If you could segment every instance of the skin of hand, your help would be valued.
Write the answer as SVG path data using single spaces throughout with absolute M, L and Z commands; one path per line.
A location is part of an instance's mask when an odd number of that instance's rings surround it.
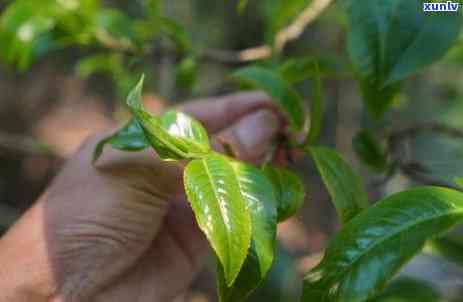
M 152 150 L 135 153 L 126 153 L 106 148 L 102 157 L 94 167 L 91 163 L 91 156 L 95 144 L 108 133 L 90 138 L 68 162 L 49 188 L 32 208 L 28 210 L 0 241 L 0 302 L 45 301 L 61 302 L 104 301 L 132 301 L 136 302 L 171 301 L 187 288 L 210 250 L 205 238 L 197 226 L 184 194 L 182 176 L 184 162 L 162 162 Z M 219 152 L 223 141 L 231 145 L 240 159 L 257 163 L 263 158 L 281 128 L 281 118 L 266 96 L 259 93 L 242 93 L 228 96 L 189 103 L 180 109 L 201 121 L 208 131 Z

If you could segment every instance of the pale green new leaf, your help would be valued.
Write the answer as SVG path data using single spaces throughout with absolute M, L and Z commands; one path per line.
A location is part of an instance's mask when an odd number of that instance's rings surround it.
M 305 191 L 304 186 L 300 178 L 292 172 L 283 168 L 276 168 L 269 165 L 264 165 L 263 171 L 267 177 L 273 184 L 276 194 L 276 198 L 278 205 L 278 222 L 281 222 L 293 216 L 300 208 L 303 204 L 305 196 Z
M 246 198 L 241 191 L 240 182 L 230 159 L 218 154 L 212 153 L 203 158 L 191 161 L 187 166 L 184 172 L 184 181 L 185 189 L 188 199 L 191 204 L 199 226 L 206 236 L 222 265 L 224 272 L 224 278 L 227 286 L 231 286 L 234 282 L 240 271 L 247 256 L 251 241 L 251 217 Z
M 290 124 L 294 130 L 299 130 L 303 127 L 304 121 L 304 109 L 302 105 L 302 99 L 301 97 L 288 81 L 283 78 L 277 73 L 261 67 L 252 67 L 243 68 L 234 73 L 232 76 L 258 89 L 260 89 L 267 93 L 277 104 L 285 114 Z
M 226 284 L 222 266 L 218 263 L 217 272 L 219 297 L 221 302 L 236 302 L 243 301 L 247 297 L 259 286 L 266 276 L 273 262 L 277 220 L 277 203 L 273 186 L 260 170 L 248 164 L 234 161 L 231 163 L 234 175 L 236 176 L 239 184 L 241 193 L 245 200 L 251 216 L 252 231 L 251 240 L 251 245 L 246 259 L 241 270 L 234 283 L 231 287 Z
M 336 151 L 323 147 L 311 147 L 309 150 L 316 164 L 317 168 L 330 195 L 337 212 L 339 218 L 343 224 L 347 222 L 363 210 L 368 207 L 368 197 L 360 176 L 355 173 L 351 167 Z
M 207 133 L 200 123 L 187 115 L 180 112 L 173 111 L 169 111 L 158 118 L 153 116 L 144 110 L 141 101 L 141 94 L 143 83 L 143 77 L 135 88 L 128 96 L 127 103 L 138 122 L 142 125 L 146 137 L 161 158 L 168 160 L 185 159 L 189 159 L 202 157 L 210 152 L 210 146 Z
M 144 134 L 143 130 L 139 123 L 134 119 L 132 119 L 121 129 L 112 135 L 100 141 L 95 148 L 93 156 L 93 161 L 96 162 L 101 155 L 105 146 L 109 144 L 115 149 L 126 151 L 140 151 L 150 146 L 150 145 Z
M 414 256 L 421 251 L 426 241 L 440 235 L 463 220 L 463 193 L 451 189 L 436 187 L 421 187 L 390 196 L 362 212 L 345 225 L 341 230 L 332 240 L 327 248 L 323 259 L 319 265 L 306 275 L 304 282 L 302 302 L 363 302 L 376 296 L 402 267 Z

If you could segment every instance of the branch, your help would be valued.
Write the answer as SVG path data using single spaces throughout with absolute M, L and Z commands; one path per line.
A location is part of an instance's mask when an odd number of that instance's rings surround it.
M 305 28 L 309 24 L 322 14 L 325 9 L 331 4 L 333 0 L 314 0 L 308 7 L 304 9 L 300 15 L 288 26 L 277 33 L 274 45 L 274 49 L 279 52 L 283 50 L 284 46 L 289 42 L 299 37 L 303 33 Z
M 296 39 L 303 33 L 306 27 L 324 12 L 324 10 L 335 0 L 313 0 L 292 23 L 279 31 L 276 35 L 275 41 L 273 45 L 263 45 L 250 48 L 235 52 L 233 51 L 210 49 L 203 50 L 202 56 L 206 58 L 215 59 L 220 62 L 236 64 L 248 62 L 267 58 L 271 56 L 273 52 L 281 52 L 287 43 Z

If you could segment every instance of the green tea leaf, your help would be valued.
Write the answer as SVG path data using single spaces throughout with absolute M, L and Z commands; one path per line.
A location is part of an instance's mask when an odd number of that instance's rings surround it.
M 353 148 L 359 158 L 369 167 L 373 170 L 379 172 L 383 172 L 387 167 L 387 160 L 385 151 L 375 137 L 367 130 L 365 129 L 358 132 L 353 138 L 352 142 Z
M 295 89 L 289 83 L 276 73 L 261 67 L 246 67 L 239 70 L 233 74 L 233 77 L 251 85 L 256 88 L 264 91 L 277 103 L 285 114 L 294 130 L 298 130 L 302 129 L 304 122 L 304 109 L 302 105 L 302 99 Z
M 197 67 L 197 63 L 194 57 L 186 57 L 180 62 L 176 68 L 176 81 L 178 86 L 183 89 L 189 91 L 193 90 L 196 82 Z
M 205 234 L 223 267 L 225 283 L 228 287 L 233 284 L 240 271 L 247 256 L 251 241 L 251 218 L 249 206 L 240 186 L 240 182 L 230 159 L 224 156 L 213 153 L 203 158 L 191 161 L 187 166 L 184 172 L 184 181 L 186 193 L 195 215 L 200 228 Z
M 276 192 L 276 198 L 278 205 L 278 222 L 282 222 L 295 214 L 303 204 L 305 196 L 305 190 L 300 178 L 292 172 L 286 169 L 273 167 L 270 165 L 264 165 L 263 171 L 269 180 L 272 182 Z
M 308 57 L 291 58 L 284 62 L 278 69 L 279 74 L 290 83 L 295 84 L 303 81 L 309 78 L 318 76 L 333 76 L 350 73 L 350 70 L 335 58 L 329 57 L 317 57 L 306 56 Z
M 101 155 L 105 146 L 105 145 L 109 144 L 115 149 L 126 151 L 140 151 L 150 146 L 150 145 L 144 134 L 143 130 L 139 123 L 134 119 L 132 119 L 121 129 L 112 135 L 100 141 L 97 145 L 94 151 L 93 158 L 93 162 L 96 162 Z
M 421 187 L 390 196 L 362 212 L 345 225 L 337 235 L 331 241 L 320 264 L 307 274 L 304 281 L 303 301 L 311 302 L 350 301 L 362 302 L 374 297 L 382 290 L 390 279 L 416 254 L 420 252 L 426 241 L 441 234 L 463 220 L 463 193 L 451 189 L 436 187 Z
M 161 158 L 168 160 L 189 159 L 202 157 L 210 152 L 210 147 L 207 132 L 200 123 L 187 115 L 176 111 L 169 111 L 158 118 L 151 115 L 143 109 L 141 102 L 141 94 L 143 82 L 143 77 L 135 88 L 128 96 L 127 103 L 132 112 L 137 120 L 143 128 L 146 137 Z
M 315 142 L 319 135 L 322 127 L 323 119 L 323 108 L 322 103 L 323 105 L 322 85 L 318 63 L 315 63 L 316 66 L 315 69 L 314 83 L 312 92 L 312 96 L 310 102 L 310 127 L 308 135 L 306 140 L 306 144 L 311 144 Z
M 400 81 L 424 68 L 442 57 L 457 40 L 463 23 L 461 12 L 455 13 L 439 12 L 427 13 L 423 11 L 423 0 L 396 0 L 358 1 L 348 0 L 347 5 L 347 11 L 349 19 L 348 49 L 351 60 L 359 76 L 365 104 L 375 118 L 379 118 L 388 108 L 396 92 Z
M 331 197 L 339 218 L 343 224 L 346 223 L 363 210 L 368 207 L 368 196 L 365 190 L 360 176 L 355 173 L 351 167 L 336 151 L 323 147 L 311 147 L 309 150 L 313 158 L 324 183 Z
M 373 119 L 378 120 L 386 113 L 393 103 L 395 98 L 401 87 L 400 83 L 389 86 L 383 88 L 377 80 L 369 78 L 360 78 L 358 80 L 364 104 L 366 108 L 368 113 Z
M 219 296 L 221 302 L 234 302 L 243 301 L 247 297 L 259 286 L 266 276 L 273 262 L 277 220 L 277 203 L 274 191 L 270 182 L 260 170 L 250 165 L 234 161 L 231 163 L 234 175 L 236 175 L 240 188 L 241 193 L 245 200 L 251 216 L 252 231 L 251 240 L 251 245 L 246 259 L 241 270 L 234 283 L 231 287 L 227 286 L 225 279 L 223 267 L 219 264 L 217 269 Z
M 429 284 L 423 281 L 409 278 L 402 278 L 392 282 L 385 291 L 381 295 L 376 298 L 371 300 L 371 302 L 437 302 L 441 301 L 441 298 L 439 292 Z

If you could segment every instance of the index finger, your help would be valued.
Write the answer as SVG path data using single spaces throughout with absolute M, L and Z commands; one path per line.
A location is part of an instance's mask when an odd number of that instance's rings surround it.
M 219 97 L 213 97 L 192 101 L 185 104 L 180 107 L 180 110 L 194 117 L 200 121 L 211 134 L 216 133 L 224 129 L 243 117 L 260 109 L 267 108 L 279 115 L 278 111 L 268 96 L 260 92 L 246 92 L 242 93 L 237 93 Z

